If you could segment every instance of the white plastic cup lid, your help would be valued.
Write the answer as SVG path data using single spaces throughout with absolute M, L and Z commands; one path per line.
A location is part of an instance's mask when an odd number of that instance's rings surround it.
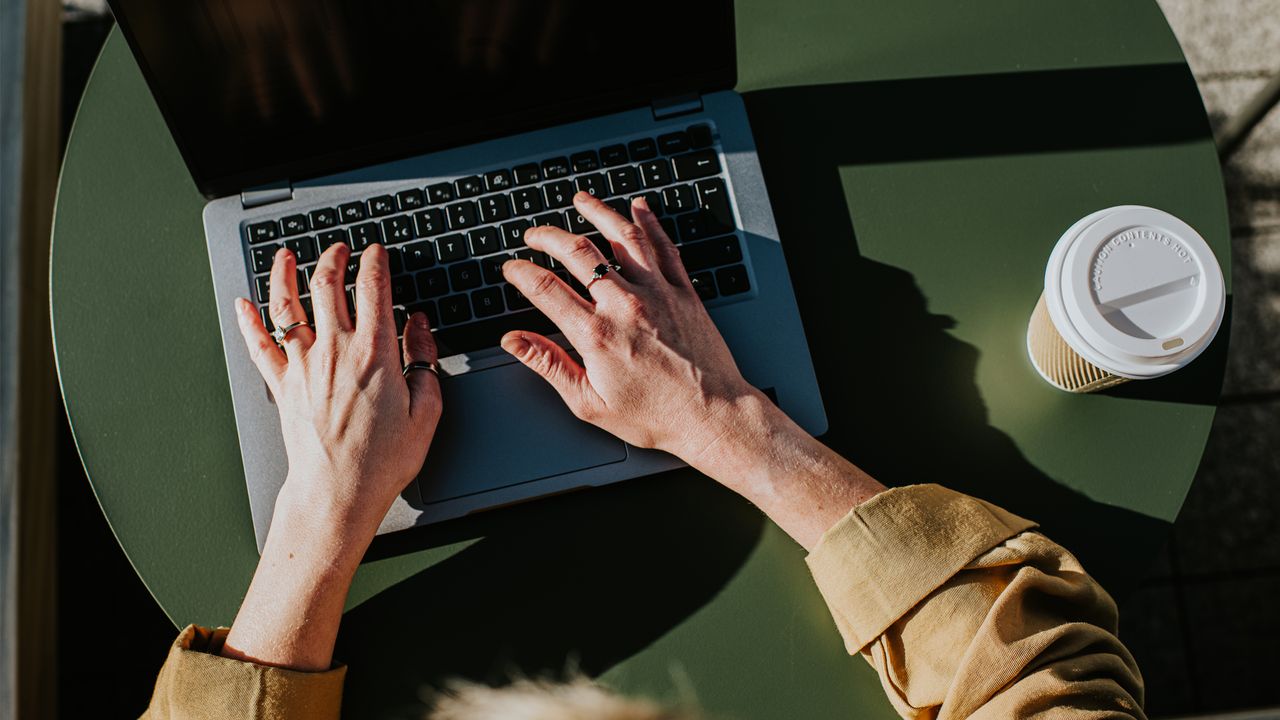
M 1211 342 L 1221 324 L 1225 307 L 1225 292 L 1221 269 L 1210 247 L 1194 229 L 1169 213 L 1143 206 L 1121 206 L 1095 212 L 1073 225 L 1059 240 L 1046 269 L 1045 302 L 1055 326 L 1073 350 L 1098 367 L 1113 374 L 1134 379 L 1155 377 L 1180 369 L 1196 357 Z

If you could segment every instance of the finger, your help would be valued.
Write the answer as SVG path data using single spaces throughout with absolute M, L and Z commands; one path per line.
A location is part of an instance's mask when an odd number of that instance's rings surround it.
M 236 302 L 237 321 L 251 359 L 254 363 L 264 380 L 274 393 L 280 378 L 287 368 L 287 360 L 282 352 L 266 329 L 258 312 L 248 300 L 239 297 Z
M 396 330 L 390 292 L 390 277 L 387 252 L 381 245 L 375 244 L 363 251 L 355 284 L 356 308 L 356 332 L 365 335 L 373 346 L 380 350 L 387 348 L 394 349 Z
M 540 311 L 545 315 L 573 342 L 582 337 L 594 313 L 594 307 L 553 273 L 525 260 L 509 260 L 502 267 L 504 278 L 513 285 Z
M 591 285 L 590 289 L 593 294 L 625 291 L 631 289 L 628 281 L 618 273 L 608 273 L 607 278 L 593 284 L 589 282 L 596 268 L 608 262 L 597 247 L 587 237 L 572 234 L 553 226 L 539 226 L 526 231 L 525 238 L 529 247 L 546 252 L 566 267 L 573 277 L 585 286 Z
M 282 328 L 300 322 L 307 322 L 307 317 L 299 299 L 296 260 L 292 251 L 282 248 L 276 253 L 270 275 L 269 304 L 269 313 L 276 328 Z M 292 357 L 308 348 L 314 341 L 314 331 L 308 326 L 302 326 L 289 331 L 283 342 L 286 355 Z
M 523 364 L 545 379 L 557 392 L 575 415 L 584 420 L 590 421 L 602 401 L 591 386 L 584 368 L 573 359 L 561 346 L 539 334 L 523 331 L 512 331 L 503 336 L 501 346 Z
M 586 192 L 578 192 L 573 199 L 575 209 L 603 235 L 614 246 L 615 254 L 624 268 L 628 279 L 638 282 L 645 282 L 658 268 L 658 261 L 652 245 L 641 227 L 625 218 L 600 200 Z
M 435 373 L 425 370 L 415 370 L 406 378 L 409 382 L 409 417 L 438 419 L 440 415 L 440 379 Z M 414 362 L 425 362 L 434 363 L 437 359 L 436 340 L 431 334 L 431 326 L 427 321 L 427 314 L 418 312 L 410 316 L 404 327 L 404 346 L 402 350 L 405 365 Z
M 678 250 L 661 225 L 656 215 L 649 207 L 645 198 L 641 195 L 632 201 L 632 213 L 636 223 L 645 233 L 657 257 L 657 262 L 663 276 L 671 283 L 678 286 L 688 288 L 692 287 Z
M 345 289 L 345 272 L 350 250 L 344 243 L 338 243 L 325 250 L 311 273 L 310 289 L 317 336 L 329 336 L 338 331 L 350 332 L 352 328 Z

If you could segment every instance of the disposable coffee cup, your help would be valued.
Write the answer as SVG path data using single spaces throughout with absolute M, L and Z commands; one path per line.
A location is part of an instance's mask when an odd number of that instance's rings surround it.
M 1080 220 L 1064 233 L 1053 250 L 1046 269 L 1044 289 L 1029 322 L 1026 343 L 1031 362 L 1039 374 L 1056 388 L 1075 393 L 1093 392 L 1126 382 L 1163 376 L 1186 366 L 1209 345 L 1221 324 L 1225 306 L 1224 283 L 1220 267 L 1210 247 L 1194 229 L 1169 213 L 1143 206 L 1122 206 L 1099 211 Z

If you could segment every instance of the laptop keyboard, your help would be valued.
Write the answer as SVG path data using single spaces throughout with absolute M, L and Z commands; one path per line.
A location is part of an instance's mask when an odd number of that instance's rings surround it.
M 362 251 L 375 243 L 385 245 L 389 255 L 392 297 L 398 332 L 402 332 L 408 315 L 420 311 L 428 315 L 442 357 L 496 346 L 504 333 L 512 329 L 554 333 L 554 325 L 501 276 L 502 263 L 514 257 L 526 259 L 552 271 L 585 297 L 587 291 L 553 258 L 525 246 L 523 235 L 532 226 L 552 225 L 590 238 L 611 261 L 613 248 L 571 205 L 576 191 L 589 192 L 628 218 L 632 198 L 643 195 L 676 245 L 695 288 L 704 302 L 746 295 L 751 287 L 741 236 L 734 219 L 724 173 L 709 124 L 697 124 L 687 128 L 454 179 L 280 217 L 246 222 L 244 229 L 255 302 L 268 329 L 269 274 L 275 253 L 282 245 L 297 254 L 299 292 L 309 319 L 312 315 L 308 284 L 320 253 L 333 244 L 346 243 L 352 251 L 346 273 L 349 307 L 354 315 L 354 282 Z

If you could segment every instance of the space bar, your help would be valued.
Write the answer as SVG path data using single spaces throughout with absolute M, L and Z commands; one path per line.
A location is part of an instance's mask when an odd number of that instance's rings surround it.
M 434 331 L 439 357 L 443 358 L 462 353 L 467 353 L 499 346 L 502 335 L 512 330 L 524 330 L 541 334 L 550 334 L 558 331 L 554 324 L 542 313 L 534 308 L 519 312 L 460 325 L 445 327 Z

